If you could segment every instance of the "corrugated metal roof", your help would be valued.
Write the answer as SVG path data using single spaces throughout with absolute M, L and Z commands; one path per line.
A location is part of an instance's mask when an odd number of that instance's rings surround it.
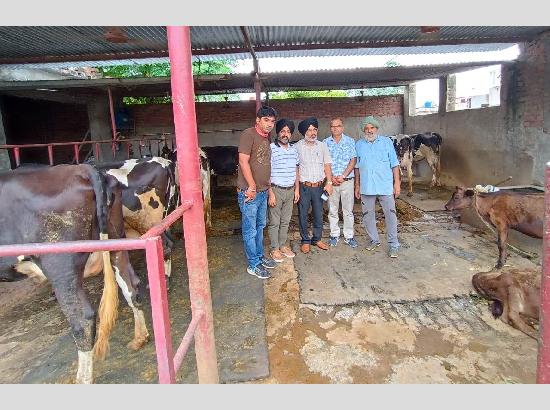
M 514 43 L 490 43 L 486 44 L 454 45 L 405 47 L 369 48 L 347 49 L 301 50 L 294 50 L 259 52 L 257 56 L 260 60 L 264 58 L 320 57 L 372 56 L 385 55 L 389 56 L 446 54 L 471 52 L 478 53 L 487 53 L 501 51 L 512 47 Z M 158 57 L 156 58 L 134 59 L 118 60 L 58 62 L 21 64 L 0 64 L 0 68 L 19 69 L 24 68 L 47 69 L 57 69 L 69 67 L 79 67 L 124 65 L 139 64 L 169 63 L 169 57 Z M 222 58 L 226 60 L 235 61 L 251 59 L 249 52 L 223 55 L 193 55 L 193 60 L 209 61 Z
M 449 74 L 488 65 L 487 63 L 468 63 L 418 67 L 386 67 L 302 72 L 298 74 L 285 72 L 277 73 L 261 73 L 262 90 L 272 91 L 283 90 L 352 89 L 396 85 L 405 85 L 415 81 L 432 78 L 437 78 Z M 60 80 L 24 82 L 0 82 L 0 93 L 21 96 L 31 96 L 35 98 L 52 95 L 47 91 L 39 91 L 45 89 L 53 89 L 74 97 L 97 94 L 99 91 L 104 93 L 107 87 L 111 87 L 117 94 L 127 96 L 140 96 L 169 95 L 171 91 L 169 78 L 138 78 L 134 79 Z M 209 94 L 239 92 L 254 92 L 253 77 L 249 74 L 228 74 L 226 75 L 211 75 L 195 77 L 195 94 Z
M 247 26 L 251 42 L 257 52 L 281 52 L 286 50 L 345 49 L 434 45 L 495 43 L 528 41 L 550 28 L 546 26 L 442 26 L 437 33 L 423 34 L 418 26 L 340 26 Z M 10 64 L 79 61 L 96 61 L 163 57 L 167 56 L 166 28 L 161 26 L 122 26 L 116 27 L 94 26 L 12 26 L 0 28 L 0 64 Z M 248 49 L 240 28 L 236 26 L 191 26 L 192 49 L 195 56 L 201 55 L 247 53 Z

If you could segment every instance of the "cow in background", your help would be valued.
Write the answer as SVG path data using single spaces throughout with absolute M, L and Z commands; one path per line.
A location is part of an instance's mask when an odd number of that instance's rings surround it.
M 409 135 L 399 134 L 395 136 L 391 136 L 398 159 L 400 163 L 400 171 L 406 168 L 408 180 L 408 191 L 407 196 L 413 196 L 413 173 L 412 168 L 413 164 L 425 159 L 432 170 L 432 179 L 430 187 L 437 186 L 441 186 L 440 177 L 440 149 L 442 142 L 442 137 L 438 134 L 434 132 L 425 132 L 427 133 Z
M 199 146 L 199 157 L 200 175 L 203 198 L 203 203 L 205 223 L 206 227 L 212 228 L 211 207 L 211 177 L 212 171 L 210 162 L 205 152 Z M 174 162 L 176 167 L 175 171 L 177 188 L 179 188 L 179 177 L 177 169 L 177 149 L 171 151 L 166 144 L 162 149 L 161 156 Z M 177 196 L 179 201 L 179 190 Z
M 504 322 L 521 331 L 536 340 L 539 333 L 529 325 L 539 321 L 540 292 L 541 280 L 540 272 L 534 271 L 526 271 L 513 270 L 503 273 L 498 271 L 482 272 L 475 274 L 472 278 L 472 284 L 476 291 L 482 296 L 492 301 L 491 306 L 491 311 L 495 319 L 499 317 Z
M 60 165 L 52 167 L 23 167 L 16 170 L 0 173 L 0 226 L 0 245 L 31 243 L 125 238 L 120 189 L 115 181 L 102 175 L 90 165 L 78 165 Z M 78 352 L 78 368 L 76 381 L 80 383 L 93 383 L 93 367 L 94 357 L 102 359 L 108 350 L 108 339 L 117 317 L 118 297 L 117 282 L 132 309 L 136 318 L 135 337 L 128 347 L 139 348 L 148 338 L 143 312 L 139 307 L 138 278 L 131 265 L 126 251 L 111 252 L 103 251 L 100 259 L 104 268 L 104 286 L 99 309 L 99 325 L 96 338 L 96 314 L 87 297 L 82 285 L 82 281 L 89 253 L 61 253 L 0 258 L 0 277 L 6 280 L 21 279 L 13 272 L 47 279 L 51 284 L 60 307 L 69 323 Z

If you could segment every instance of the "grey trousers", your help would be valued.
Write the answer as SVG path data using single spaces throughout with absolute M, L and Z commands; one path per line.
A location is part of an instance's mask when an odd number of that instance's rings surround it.
M 329 214 L 330 236 L 338 238 L 340 236 L 339 217 L 338 213 L 340 201 L 342 205 L 343 221 L 343 232 L 344 238 L 349 239 L 354 237 L 354 218 L 353 214 L 354 196 L 354 181 L 352 178 L 351 180 L 345 181 L 340 186 L 333 186 L 333 192 L 328 198 Z
M 289 223 L 291 218 L 294 202 L 294 187 L 287 190 L 276 187 L 272 187 L 276 199 L 276 203 L 275 207 L 268 206 L 268 214 L 269 218 L 268 227 L 268 231 L 271 249 L 279 248 L 286 245 Z
M 375 204 L 376 198 L 378 198 L 384 214 L 385 219 L 388 245 L 393 248 L 399 248 L 399 243 L 397 233 L 397 217 L 396 213 L 395 200 L 393 195 L 361 195 L 361 200 L 363 219 L 363 224 L 372 242 L 376 243 L 380 243 L 378 232 L 376 227 Z

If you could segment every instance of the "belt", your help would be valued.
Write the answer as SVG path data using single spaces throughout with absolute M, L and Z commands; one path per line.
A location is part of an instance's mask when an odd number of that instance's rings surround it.
M 323 181 L 315 182 L 311 182 L 305 181 L 307 182 L 302 182 L 302 184 L 308 187 L 312 187 L 314 188 L 319 187 L 323 185 Z
M 272 183 L 271 185 L 272 187 L 276 187 L 284 190 L 289 190 L 294 188 L 294 186 L 285 187 L 278 185 Z
M 347 177 L 349 178 L 344 178 L 344 182 L 345 181 L 353 180 L 355 178 L 353 177 Z

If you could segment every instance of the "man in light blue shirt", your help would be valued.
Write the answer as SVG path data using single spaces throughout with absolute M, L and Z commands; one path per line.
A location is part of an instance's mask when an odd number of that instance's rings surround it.
M 329 214 L 328 216 L 330 228 L 329 245 L 333 247 L 337 245 L 340 236 L 339 217 L 338 212 L 341 201 L 342 206 L 343 220 L 343 230 L 344 242 L 353 248 L 359 246 L 354 238 L 354 218 L 353 214 L 354 196 L 354 169 L 356 162 L 356 156 L 355 143 L 354 139 L 344 134 L 343 120 L 339 117 L 333 117 L 330 122 L 330 127 L 331 135 L 323 141 L 327 146 L 332 159 L 331 167 L 332 171 L 333 192 L 328 199 Z
M 397 219 L 395 203 L 395 199 L 400 193 L 400 183 L 399 164 L 392 141 L 388 137 L 378 135 L 379 123 L 374 117 L 368 116 L 361 122 L 360 127 L 363 137 L 356 144 L 357 160 L 355 172 L 355 196 L 362 201 L 363 223 L 371 241 L 366 250 L 374 250 L 381 244 L 376 226 L 375 207 L 376 198 L 378 198 L 384 213 L 389 248 L 388 255 L 395 259 L 398 255 L 399 243 L 397 235 Z

